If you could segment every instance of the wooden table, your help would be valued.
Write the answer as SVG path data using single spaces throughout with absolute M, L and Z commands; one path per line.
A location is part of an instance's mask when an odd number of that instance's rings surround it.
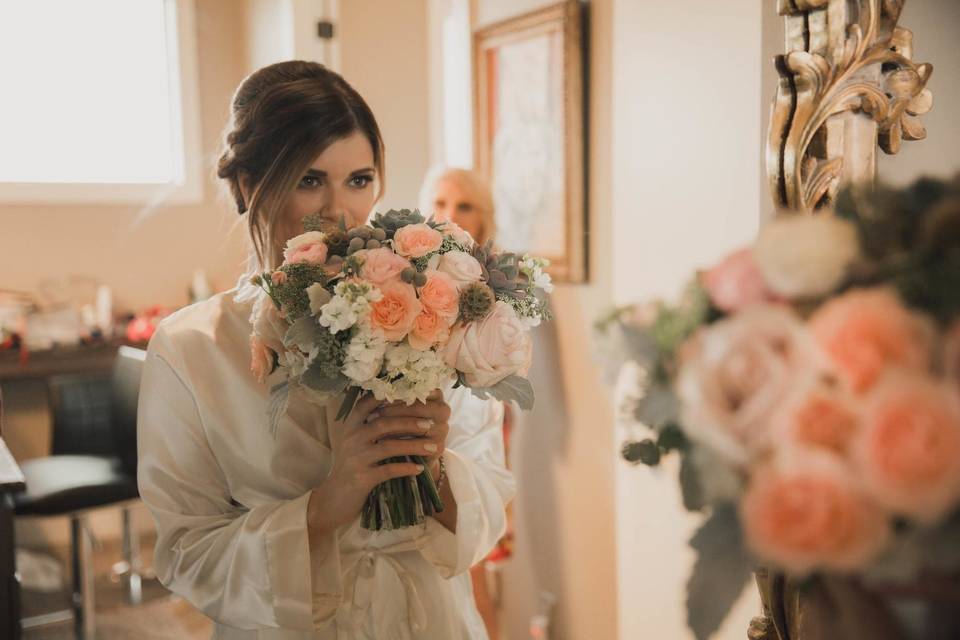
M 128 343 L 121 341 L 117 341 L 88 345 L 78 345 L 31 352 L 26 362 L 21 363 L 18 351 L 0 352 L 0 383 L 36 379 L 43 379 L 62 374 L 109 372 L 112 366 L 119 347 Z M 132 345 L 144 349 L 143 344 Z
M 20 596 L 19 581 L 16 574 L 13 505 L 12 494 L 21 491 L 25 488 L 24 476 L 0 436 L 0 637 L 19 640 L 21 636 L 20 625 Z

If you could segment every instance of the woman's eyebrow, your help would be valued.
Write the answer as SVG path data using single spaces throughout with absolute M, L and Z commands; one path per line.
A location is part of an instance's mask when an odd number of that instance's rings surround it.
M 361 174 L 372 173 L 375 171 L 373 167 L 363 167 L 365 168 L 354 170 L 356 171 L 351 172 L 350 176 L 355 176 Z
M 307 168 L 306 175 L 314 177 L 323 178 L 327 176 L 327 172 L 311 168 Z

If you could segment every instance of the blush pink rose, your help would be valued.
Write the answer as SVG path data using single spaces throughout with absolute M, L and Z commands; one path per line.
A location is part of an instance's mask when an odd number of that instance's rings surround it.
M 786 443 L 827 450 L 842 456 L 847 454 L 851 441 L 857 432 L 860 424 L 860 412 L 855 400 L 841 390 L 833 388 L 820 379 L 816 379 L 807 384 L 801 384 L 798 391 L 786 401 L 775 419 L 778 432 L 783 435 Z
M 768 449 L 771 441 L 772 421 L 784 399 L 797 382 L 811 376 L 822 367 L 822 359 L 815 344 L 797 315 L 790 308 L 774 305 L 753 306 L 706 327 L 681 347 L 677 391 L 682 403 L 682 423 L 691 438 L 720 454 L 734 464 L 745 464 L 752 457 Z
M 250 369 L 261 385 L 273 368 L 274 358 L 274 352 L 255 335 L 250 337 L 251 359 Z
M 855 393 L 862 393 L 870 389 L 888 366 L 921 371 L 928 369 L 934 333 L 928 320 L 919 314 L 906 309 L 894 291 L 883 288 L 853 290 L 826 303 L 810 319 L 811 331 L 836 368 L 841 378 Z
M 470 387 L 483 388 L 491 387 L 511 375 L 527 375 L 532 362 L 532 342 L 527 328 L 510 305 L 502 301 L 498 301 L 491 312 L 482 320 L 465 325 L 459 324 L 454 327 L 444 351 L 443 356 L 447 365 L 463 372 L 467 383 Z
M 937 520 L 960 503 L 960 410 L 956 394 L 945 385 L 923 375 L 900 372 L 884 379 L 867 398 L 863 431 L 854 444 L 854 457 L 867 489 L 878 503 L 896 513 L 929 523 Z
M 415 349 L 426 350 L 439 343 L 445 342 L 450 337 L 450 328 L 455 320 L 434 311 L 425 307 L 415 320 L 414 325 L 407 337 L 410 345 Z
M 733 253 L 717 265 L 702 274 L 702 282 L 713 304 L 719 309 L 726 312 L 732 312 L 750 305 L 775 299 L 764 280 L 754 257 L 752 249 L 746 248 Z
M 380 286 L 382 298 L 371 305 L 369 319 L 373 327 L 381 330 L 385 339 L 389 341 L 398 341 L 408 334 L 413 327 L 417 317 L 422 312 L 422 306 L 417 297 L 413 286 L 400 282 L 393 282 Z
M 364 279 L 379 286 L 392 282 L 400 282 L 400 272 L 411 266 L 410 262 L 387 248 L 378 248 L 376 249 L 358 251 L 354 255 L 362 259 L 361 275 Z
M 402 226 L 396 233 L 393 240 L 393 246 L 397 253 L 408 258 L 418 258 L 436 251 L 441 247 L 443 240 L 442 234 L 425 223 Z
M 785 462 L 781 460 L 760 468 L 751 477 L 747 491 L 740 504 L 740 515 L 749 548 L 762 559 L 797 575 L 803 575 L 816 570 L 847 572 L 862 568 L 882 551 L 890 538 L 890 519 L 858 487 L 848 468 L 836 456 L 806 452 Z
M 443 221 L 442 234 L 448 236 L 462 245 L 469 248 L 475 244 L 475 241 L 469 233 L 457 224 L 451 220 Z
M 473 256 L 468 253 L 461 251 L 450 251 L 440 256 L 437 268 L 440 271 L 449 275 L 460 289 L 468 285 L 481 280 L 483 274 L 481 265 Z
M 283 285 L 287 280 L 288 276 L 286 272 L 278 270 L 271 273 L 271 281 L 274 286 Z
M 434 270 L 429 270 L 424 273 L 428 280 L 419 290 L 421 304 L 427 309 L 450 320 L 450 325 L 455 320 L 459 313 L 459 292 L 456 284 L 448 274 Z
M 296 236 L 288 241 L 284 250 L 284 264 L 308 263 L 322 265 L 327 261 L 328 247 L 325 241 L 325 235 L 317 231 L 311 231 Z

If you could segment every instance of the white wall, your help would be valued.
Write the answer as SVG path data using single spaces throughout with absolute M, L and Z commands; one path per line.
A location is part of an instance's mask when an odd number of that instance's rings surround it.
M 427 0 L 405 0 L 401 2 L 384 2 L 376 0 L 346 0 L 339 3 L 339 37 L 341 74 L 360 92 L 376 115 L 386 146 L 386 195 L 378 209 L 399 208 L 413 208 L 417 207 L 420 184 L 428 167 L 430 142 L 430 121 Z
M 618 304 L 658 296 L 674 296 L 696 268 L 706 265 L 755 236 L 760 217 L 758 193 L 762 186 L 758 155 L 765 126 L 760 110 L 761 76 L 761 2 L 710 3 L 694 0 L 650 3 L 631 0 L 613 0 L 612 212 L 613 298 Z M 684 585 L 691 568 L 692 555 L 685 544 L 699 519 L 683 512 L 673 463 L 656 470 L 616 465 L 616 506 L 619 636 L 624 640 L 641 637 L 678 639 L 691 637 L 685 626 Z M 746 591 L 717 638 L 744 639 L 750 618 L 760 610 L 755 589 Z

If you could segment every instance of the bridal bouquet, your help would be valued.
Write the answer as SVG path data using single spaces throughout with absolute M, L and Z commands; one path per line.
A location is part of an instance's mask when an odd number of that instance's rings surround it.
M 862 584 L 909 583 L 928 571 L 960 571 L 960 177 L 948 183 L 924 179 L 903 190 L 847 191 L 840 194 L 834 211 L 807 216 L 783 214 L 765 226 L 754 245 L 736 252 L 695 278 L 677 305 L 654 304 L 618 310 L 598 325 L 609 353 L 621 356 L 615 365 L 634 392 L 628 406 L 637 422 L 652 430 L 652 436 L 627 442 L 622 451 L 627 460 L 654 466 L 667 454 L 679 455 L 679 476 L 685 508 L 709 514 L 690 542 L 698 556 L 687 588 L 688 621 L 697 638 L 705 638 L 717 629 L 756 566 L 766 566 L 800 580 L 823 574 L 856 576 Z
M 375 216 L 370 224 L 348 230 L 343 222 L 331 230 L 317 215 L 304 219 L 305 232 L 287 241 L 283 263 L 277 270 L 254 277 L 254 284 L 264 290 L 252 309 L 251 370 L 263 382 L 278 369 L 283 379 L 271 387 L 270 426 L 274 432 L 294 388 L 321 405 L 343 397 L 337 419 L 345 419 L 361 396 L 369 393 L 385 403 L 425 401 L 433 391 L 451 385 L 468 387 L 477 396 L 517 402 L 524 410 L 533 406 L 533 390 L 525 376 L 531 363 L 530 328 L 550 316 L 544 300 L 536 295 L 552 288 L 544 259 L 505 253 L 476 245 L 468 234 L 453 223 L 428 220 L 414 210 L 391 211 Z M 362 514 L 362 525 L 369 530 L 392 529 L 423 523 L 424 517 L 444 509 L 429 469 L 417 478 L 399 478 L 378 486 L 368 498 Z M 420 457 L 391 459 L 387 462 L 405 461 L 424 462 Z

